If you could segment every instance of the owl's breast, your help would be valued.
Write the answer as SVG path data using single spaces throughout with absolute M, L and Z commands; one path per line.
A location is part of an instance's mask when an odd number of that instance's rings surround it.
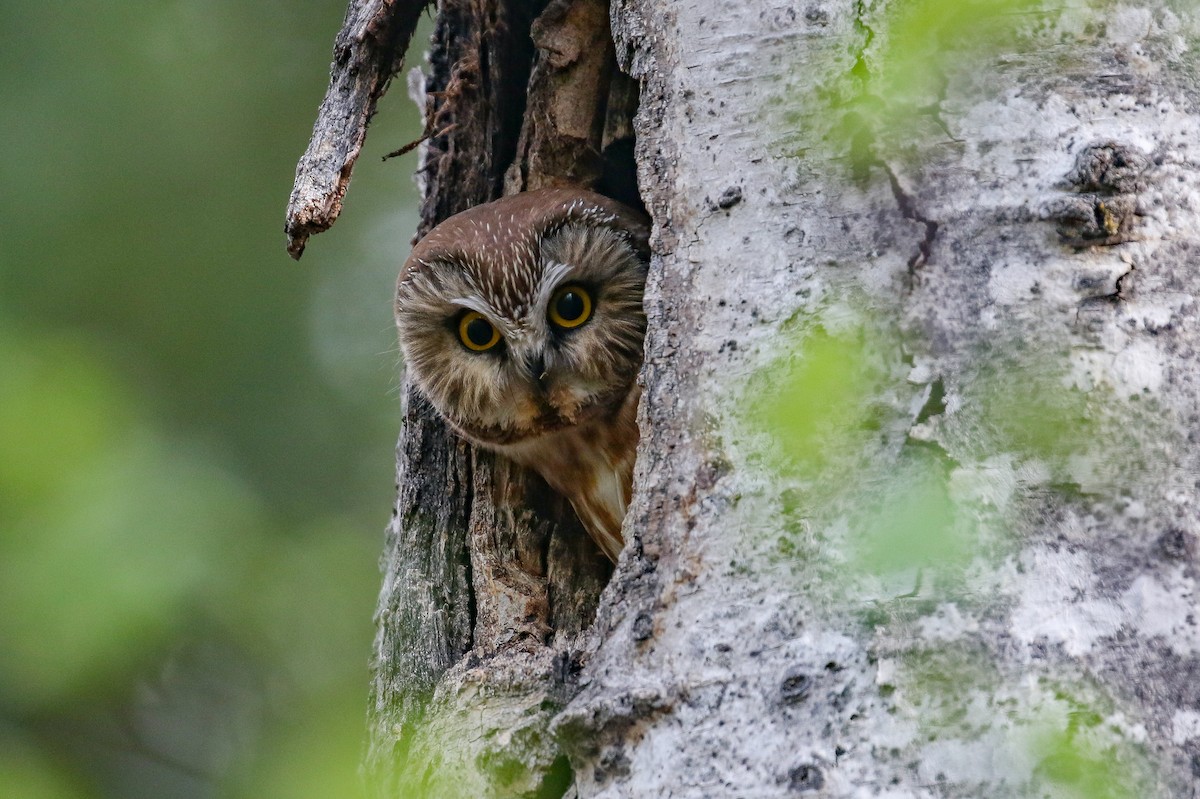
M 633 470 L 639 434 L 635 418 L 641 390 L 633 385 L 620 403 L 592 413 L 581 422 L 493 448 L 522 465 L 537 471 L 552 488 L 569 499 L 588 532 L 608 557 L 615 562 L 623 545 L 621 527 L 631 499 Z

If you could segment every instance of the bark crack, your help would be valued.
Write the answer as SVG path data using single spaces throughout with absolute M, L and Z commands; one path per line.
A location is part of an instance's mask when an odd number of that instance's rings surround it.
M 459 562 L 464 571 L 465 581 L 464 591 L 466 595 L 467 609 L 471 639 L 471 646 L 474 646 L 479 624 L 479 619 L 474 578 L 474 567 L 472 561 L 470 547 L 465 545 L 458 554 Z M 473 458 L 469 454 L 462 459 L 464 472 L 462 489 L 464 494 L 463 506 L 464 510 L 463 518 L 468 524 L 472 516 L 475 500 L 474 475 L 475 467 Z
M 924 226 L 924 234 L 912 256 L 907 261 L 906 289 L 911 291 L 916 272 L 930 260 L 933 245 L 940 224 L 923 214 L 912 196 L 905 191 L 893 169 L 877 152 L 874 128 L 863 109 L 879 104 L 880 99 L 870 91 L 874 76 L 867 62 L 866 54 L 875 38 L 875 31 L 865 22 L 866 4 L 860 0 L 856 3 L 854 24 L 856 31 L 864 38 L 855 55 L 855 61 L 848 73 L 861 83 L 856 96 L 848 103 L 849 109 L 843 121 L 849 134 L 850 159 L 856 179 L 866 182 L 872 165 L 881 168 L 887 175 L 893 196 L 903 216 Z M 950 135 L 936 107 L 931 112 L 936 122 Z
M 842 123 L 849 135 L 850 159 L 855 178 L 864 183 L 868 180 L 871 167 L 879 167 L 886 173 L 894 199 L 905 218 L 923 225 L 924 234 L 907 263 L 906 288 L 911 292 L 917 271 L 929 261 L 940 224 L 922 213 L 913 197 L 905 191 L 895 172 L 879 153 L 870 109 L 884 105 L 882 98 L 872 92 L 871 85 L 875 76 L 867 62 L 867 52 L 876 38 L 875 30 L 865 21 L 867 11 L 865 2 L 859 0 L 855 5 L 854 29 L 863 39 L 855 54 L 855 60 L 848 73 L 860 83 L 856 96 L 846 104 L 848 109 Z M 940 116 L 940 104 L 945 94 L 947 82 L 943 74 L 938 101 L 916 111 L 928 115 L 952 140 L 956 140 Z
M 1128 269 L 1115 279 L 1114 290 L 1108 293 L 1084 297 L 1078 304 L 1075 321 L 1079 320 L 1080 312 L 1091 307 L 1106 305 L 1116 305 L 1129 300 L 1132 289 L 1132 285 L 1136 270 L 1136 265 L 1130 264 Z
M 930 385 L 929 393 L 913 424 L 922 424 L 932 417 L 942 415 L 947 409 L 945 398 L 945 387 L 942 377 L 937 377 Z
M 925 230 L 923 238 L 918 242 L 916 251 L 907 261 L 908 279 L 908 287 L 910 291 L 917 271 L 930 261 L 933 245 L 939 229 L 939 223 L 924 215 L 918 207 L 915 200 L 902 186 L 894 170 L 883 160 L 877 159 L 876 164 L 887 174 L 892 193 L 903 216 L 924 226 Z

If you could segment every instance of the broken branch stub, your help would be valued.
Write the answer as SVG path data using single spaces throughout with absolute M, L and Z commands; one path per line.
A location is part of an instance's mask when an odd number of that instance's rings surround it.
M 285 222 L 288 252 L 295 260 L 300 258 L 310 236 L 328 229 L 338 218 L 354 164 L 360 154 L 370 120 L 391 79 L 403 67 L 403 59 L 421 14 L 428 4 L 427 0 L 350 0 L 342 27 L 335 40 L 329 87 L 320 107 L 309 144 L 298 164 Z

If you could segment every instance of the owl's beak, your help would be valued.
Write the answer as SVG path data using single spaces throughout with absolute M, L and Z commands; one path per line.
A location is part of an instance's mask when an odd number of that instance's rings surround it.
M 530 358 L 527 362 L 530 376 L 534 383 L 544 388 L 546 378 L 548 377 L 548 372 L 545 367 L 545 359 L 543 354 L 539 353 L 537 355 Z

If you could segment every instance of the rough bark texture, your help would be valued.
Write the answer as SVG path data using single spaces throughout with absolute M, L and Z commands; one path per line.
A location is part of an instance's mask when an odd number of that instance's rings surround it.
M 617 69 L 609 22 L 608 0 L 554 0 L 532 26 L 531 35 L 540 54 L 530 79 L 525 122 L 516 158 L 506 175 L 506 194 L 556 185 L 588 186 L 631 205 L 640 206 L 633 167 L 632 148 L 632 112 L 637 105 L 636 85 Z
M 749 4 L 624 0 L 613 10 L 618 54 L 643 85 L 637 132 L 642 195 L 656 222 L 636 492 L 625 531 L 634 540 L 604 596 L 581 692 L 554 725 L 569 747 L 579 796 L 939 796 L 1200 796 L 1200 629 L 1197 617 L 1197 314 L 1200 177 L 1197 167 L 1196 19 L 1166 3 L 1011 4 L 989 19 L 987 4 L 967 9 L 980 20 L 938 40 L 936 14 L 914 39 L 903 9 L 952 12 L 952 4 L 758 0 Z M 788 350 L 848 328 L 857 331 L 877 376 L 866 391 L 871 420 L 845 460 L 800 480 L 787 470 L 762 468 L 774 442 L 747 412 Z M 856 521 L 865 505 L 879 504 L 878 527 L 915 491 L 926 462 L 949 494 L 951 517 L 977 539 L 958 569 L 888 575 L 851 567 Z M 1088 435 L 1057 453 L 993 429 L 1065 396 L 1088 416 Z M 1049 401 L 1029 375 L 1049 371 Z M 992 41 L 962 33 L 997 30 Z
M 639 458 L 625 551 L 584 634 L 604 573 L 588 569 L 570 513 L 534 479 L 456 442 L 421 400 L 409 398 L 400 450 L 400 494 L 385 556 L 368 767 L 384 796 L 778 797 L 1200 796 L 1200 629 L 1197 618 L 1200 388 L 1196 296 L 1200 286 L 1200 169 L 1195 152 L 1198 23 L 1186 3 L 939 3 L 619 0 L 612 13 L 616 60 L 640 82 L 636 161 L 642 197 L 655 222 Z M 601 46 L 562 46 L 556 25 L 594 30 L 597 6 L 581 0 L 517 14 L 498 0 L 458 0 L 442 6 L 431 59 L 431 140 L 422 228 L 495 194 L 565 177 L 605 183 L 594 156 L 630 146 L 621 99 L 637 96 L 625 80 L 603 75 Z M 864 412 L 843 430 L 821 429 L 806 442 L 834 453 L 787 452 L 791 434 L 755 408 L 790 385 L 784 377 L 827 341 L 850 341 L 842 371 L 859 376 L 843 402 Z

